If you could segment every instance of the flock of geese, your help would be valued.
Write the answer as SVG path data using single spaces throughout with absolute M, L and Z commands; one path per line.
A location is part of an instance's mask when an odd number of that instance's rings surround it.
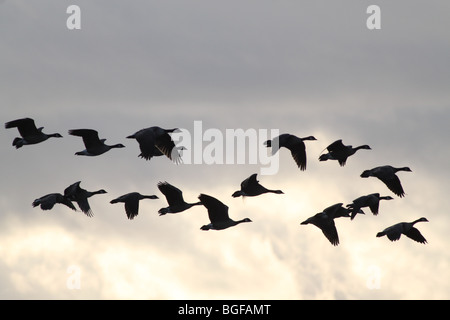
M 200 230 L 222 230 L 246 222 L 252 222 L 248 217 L 238 221 L 231 219 L 226 205 L 214 197 L 204 194 L 200 194 L 197 202 L 186 202 L 180 189 L 166 182 L 160 182 L 156 185 L 166 199 L 168 206 L 161 209 L 157 212 L 161 215 L 179 213 L 198 205 L 204 206 L 207 210 L 210 223 L 202 226 Z M 380 200 L 393 200 L 391 196 L 381 196 L 377 192 L 357 198 L 344 207 L 342 202 L 331 206 L 303 221 L 301 225 L 311 224 L 319 228 L 332 245 L 337 246 L 340 242 L 334 220 L 343 217 L 347 217 L 353 220 L 358 213 L 364 214 L 363 208 L 368 207 L 374 216 L 378 214 Z M 139 157 L 149 161 L 152 157 L 165 156 L 177 164 L 181 162 L 181 151 L 184 147 L 176 147 L 170 135 L 178 129 L 165 129 L 155 126 L 137 131 L 126 138 L 137 140 L 140 151 Z M 63 193 L 53 193 L 45 195 L 33 201 L 32 207 L 40 206 L 41 210 L 50 210 L 57 204 L 62 204 L 76 211 L 73 201 L 78 205 L 79 209 L 89 217 L 93 216 L 88 200 L 91 196 L 107 193 L 103 189 L 96 191 L 87 191 L 81 187 L 79 181 L 67 187 Z M 24 146 L 36 144 L 43 142 L 50 138 L 62 138 L 60 133 L 47 134 L 43 132 L 43 127 L 36 127 L 34 120 L 30 118 L 22 118 L 5 123 L 5 129 L 17 128 L 21 136 L 14 139 L 12 145 L 18 149 Z M 282 134 L 273 139 L 265 141 L 264 145 L 270 148 L 273 156 L 281 147 L 290 150 L 293 159 L 300 170 L 305 171 L 307 162 L 305 141 L 317 139 L 312 136 L 301 138 L 291 134 Z M 123 144 L 106 145 L 104 139 L 100 139 L 97 131 L 92 129 L 73 129 L 68 131 L 69 135 L 81 137 L 84 143 L 85 149 L 74 154 L 82 156 L 98 156 L 114 148 L 125 148 Z M 400 171 L 412 172 L 409 167 L 402 167 L 398 168 L 388 165 L 366 170 L 359 176 L 363 178 L 374 177 L 380 180 L 396 195 L 401 198 L 406 195 L 397 174 Z M 417 242 L 425 244 L 427 241 L 414 225 L 419 222 L 429 221 L 424 217 L 410 222 L 401 222 L 393 225 L 377 233 L 377 237 L 387 236 L 389 240 L 394 241 L 398 240 L 402 234 Z M 343 144 L 342 140 L 336 140 L 325 149 L 329 152 L 320 154 L 319 161 L 333 160 L 338 162 L 340 166 L 345 166 L 347 159 L 361 149 L 371 150 L 368 145 L 354 147 Z M 240 184 L 240 189 L 233 193 L 231 197 L 253 197 L 268 193 L 283 194 L 283 191 L 268 189 L 261 185 L 257 179 L 257 174 L 253 174 Z M 158 199 L 157 195 L 143 195 L 137 192 L 132 192 L 110 200 L 111 204 L 124 203 L 125 211 L 128 219 L 132 219 L 138 215 L 140 201 L 146 199 Z

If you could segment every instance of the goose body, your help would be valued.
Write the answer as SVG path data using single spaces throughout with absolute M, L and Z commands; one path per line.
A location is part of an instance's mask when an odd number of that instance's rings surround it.
M 127 217 L 131 220 L 138 215 L 139 209 L 139 201 L 145 199 L 157 199 L 159 198 L 155 195 L 143 195 L 137 192 L 132 192 L 123 195 L 114 199 L 110 201 L 111 204 L 120 203 L 124 203 L 125 210 Z
M 227 206 L 217 199 L 211 196 L 204 194 L 200 194 L 198 198 L 202 204 L 207 208 L 210 223 L 201 227 L 201 230 L 207 231 L 208 230 L 221 230 L 229 228 L 245 222 L 252 222 L 252 220 L 248 218 L 236 221 L 230 218 L 228 212 L 228 206 Z
M 250 196 L 257 196 L 266 193 L 284 194 L 281 190 L 272 190 L 268 189 L 261 185 L 257 179 L 257 174 L 255 173 L 243 181 L 242 181 L 240 190 L 236 191 L 232 194 L 233 197 L 237 197 L 241 196 L 245 197 Z
M 166 182 L 159 182 L 157 186 L 164 195 L 165 196 L 169 206 L 161 209 L 157 212 L 161 215 L 164 215 L 168 213 L 172 214 L 181 212 L 186 210 L 194 206 L 203 204 L 201 202 L 189 203 L 186 202 L 183 197 L 182 191 L 176 187 Z
M 334 221 L 335 220 L 324 212 L 320 212 L 302 222 L 301 221 L 301 225 L 305 225 L 310 224 L 314 225 L 320 229 L 324 235 L 330 242 L 332 245 L 337 246 L 339 243 L 339 238 L 337 230 Z
M 358 150 L 363 149 L 371 150 L 370 146 L 366 145 L 362 145 L 354 148 L 350 145 L 344 145 L 341 139 L 334 142 L 327 147 L 328 153 L 323 154 L 319 157 L 319 161 L 337 160 L 340 166 L 345 166 L 347 159 L 358 151 Z
M 63 195 L 59 193 L 52 193 L 41 197 L 33 201 L 32 206 L 35 207 L 39 206 L 43 210 L 51 210 L 54 206 L 56 204 L 62 204 L 70 208 L 75 211 L 77 211 L 75 207 L 69 199 Z
M 37 128 L 33 119 L 29 118 L 22 118 L 5 123 L 5 128 L 17 128 L 22 138 L 17 137 L 14 139 L 12 145 L 18 149 L 25 145 L 31 145 L 40 143 L 52 137 L 59 138 L 63 137 L 58 133 L 48 134 L 42 133 L 43 127 Z
M 337 246 L 339 243 L 339 238 L 337 230 L 335 224 L 334 219 L 341 217 L 350 217 L 349 213 L 350 211 L 349 209 L 342 207 L 343 203 L 338 203 L 326 208 L 321 212 L 318 213 L 302 222 L 301 221 L 301 225 L 305 225 L 310 224 L 314 225 L 319 228 L 332 245 Z
M 272 156 L 282 147 L 286 148 L 290 151 L 293 158 L 298 167 L 302 170 L 306 170 L 307 163 L 306 148 L 304 141 L 311 140 L 317 140 L 315 137 L 311 136 L 300 138 L 294 135 L 285 133 L 278 136 L 271 140 L 267 140 L 264 144 L 268 147 L 272 147 Z
M 81 211 L 87 215 L 87 216 L 92 217 L 93 213 L 91 209 L 89 204 L 88 199 L 94 195 L 99 194 L 103 194 L 107 193 L 105 190 L 101 189 L 97 191 L 88 191 L 80 187 L 81 180 L 67 187 L 64 191 L 64 196 L 70 200 L 75 201 L 78 205 Z
M 179 129 L 164 129 L 157 126 L 153 126 L 148 128 L 142 129 L 131 135 L 126 137 L 130 139 L 134 139 L 138 142 L 141 153 L 140 152 L 139 157 L 149 160 L 155 156 L 159 156 L 163 154 L 171 160 L 178 164 L 181 162 L 181 156 L 179 152 L 180 148 L 175 147 L 175 144 L 172 139 L 169 133 L 175 132 Z
M 413 226 L 418 222 L 428 222 L 427 218 L 422 217 L 422 218 L 416 220 L 412 222 L 401 222 L 391 226 L 376 234 L 377 237 L 381 237 L 386 235 L 390 241 L 395 241 L 399 240 L 402 234 L 417 242 L 425 244 L 427 242 L 423 235 L 421 234 L 419 230 Z
M 383 166 L 379 166 L 369 170 L 365 170 L 361 175 L 362 178 L 375 177 L 382 181 L 393 193 L 400 197 L 404 197 L 405 193 L 401 184 L 400 180 L 396 174 L 399 171 L 404 171 L 411 172 L 412 170 L 408 167 L 402 167 L 398 168 L 388 165 Z
M 93 156 L 97 156 L 102 154 L 114 148 L 122 148 L 126 147 L 122 144 L 106 145 L 105 142 L 106 139 L 99 139 L 98 131 L 91 129 L 74 129 L 67 131 L 70 135 L 82 137 L 86 149 L 82 151 L 74 153 L 76 155 Z
M 381 197 L 379 193 L 374 193 L 366 195 L 357 198 L 350 204 L 347 205 L 348 208 L 351 209 L 351 220 L 353 220 L 357 213 L 365 213 L 360 209 L 364 207 L 369 207 L 370 211 L 374 214 L 372 215 L 377 215 L 379 210 L 379 204 L 381 200 L 392 200 L 393 198 L 389 196 L 382 196 Z

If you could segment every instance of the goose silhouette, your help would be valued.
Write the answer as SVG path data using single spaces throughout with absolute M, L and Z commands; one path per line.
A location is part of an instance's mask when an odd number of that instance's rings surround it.
M 384 165 L 386 166 L 381 166 L 368 170 L 363 171 L 361 175 L 362 178 L 375 177 L 382 181 L 393 193 L 400 197 L 404 197 L 405 193 L 401 184 L 400 180 L 396 174 L 399 171 L 404 171 L 411 172 L 412 170 L 408 167 L 402 167 L 398 168 L 388 165 Z
M 314 136 L 310 136 L 302 138 L 296 136 L 291 134 L 286 133 L 278 136 L 270 140 L 265 141 L 265 146 L 273 148 L 271 152 L 273 156 L 281 147 L 287 148 L 290 151 L 293 158 L 298 167 L 303 171 L 306 170 L 307 163 L 306 148 L 304 141 L 311 140 L 317 140 Z
M 357 147 L 353 147 L 350 145 L 344 145 L 341 138 L 334 142 L 327 147 L 328 153 L 320 155 L 319 161 L 337 160 L 341 167 L 345 166 L 347 160 L 350 156 L 354 155 L 357 151 L 362 149 L 371 150 L 370 146 L 366 145 L 362 145 Z
M 138 156 L 146 160 L 150 160 L 152 157 L 157 156 L 164 154 L 168 158 L 177 164 L 181 163 L 182 159 L 179 150 L 185 148 L 181 147 L 181 148 L 176 147 L 169 133 L 177 132 L 179 130 L 177 128 L 173 129 L 164 129 L 157 126 L 146 128 L 140 130 L 133 134 L 126 137 L 130 139 L 134 139 L 138 142 L 141 153 Z
M 133 219 L 138 215 L 139 211 L 139 204 L 140 200 L 147 199 L 157 199 L 159 198 L 155 195 L 143 195 L 138 192 L 132 192 L 125 194 L 114 199 L 110 201 L 111 204 L 120 203 L 124 203 L 125 211 L 128 219 L 132 220 Z
M 95 191 L 88 191 L 80 187 L 81 180 L 74 183 L 68 187 L 64 191 L 64 196 L 70 200 L 75 201 L 78 205 L 81 211 L 89 217 L 94 216 L 87 198 L 89 198 L 97 194 L 103 194 L 108 193 L 103 189 Z
M 50 138 L 60 138 L 63 136 L 59 133 L 47 134 L 43 133 L 42 131 L 44 127 L 36 128 L 35 121 L 31 118 L 22 118 L 5 123 L 5 128 L 17 128 L 22 138 L 17 137 L 14 139 L 12 145 L 18 149 L 25 145 L 31 145 L 40 143 Z
M 256 196 L 266 193 L 284 194 L 283 193 L 283 191 L 279 190 L 272 190 L 268 189 L 261 185 L 257 179 L 257 174 L 255 173 L 243 181 L 242 181 L 240 186 L 240 190 L 236 191 L 232 194 L 232 197 L 236 197 L 243 196 L 243 197 Z
M 252 220 L 248 218 L 236 221 L 230 218 L 228 212 L 229 208 L 223 203 L 217 199 L 211 196 L 204 194 L 200 194 L 198 198 L 201 202 L 206 208 L 208 212 L 210 223 L 201 227 L 201 230 L 207 231 L 208 230 L 221 230 L 229 228 L 245 222 L 252 222 Z
M 419 230 L 414 227 L 415 224 L 419 222 L 429 222 L 425 217 L 423 217 L 411 222 L 401 222 L 393 225 L 387 228 L 382 231 L 377 233 L 376 237 L 382 237 L 386 235 L 390 241 L 395 241 L 399 240 L 402 234 L 419 243 L 426 244 L 427 242 L 423 235 L 421 234 Z
M 82 151 L 74 153 L 76 155 L 93 156 L 97 156 L 102 154 L 114 148 L 122 148 L 126 147 L 122 144 L 106 145 L 105 142 L 106 139 L 99 139 L 98 131 L 91 129 L 73 129 L 68 131 L 69 135 L 77 136 L 82 137 L 86 149 Z

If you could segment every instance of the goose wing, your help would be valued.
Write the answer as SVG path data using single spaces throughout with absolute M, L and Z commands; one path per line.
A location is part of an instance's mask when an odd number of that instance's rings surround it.
M 339 238 L 337 230 L 334 221 L 334 219 L 323 212 L 321 212 L 309 218 L 300 224 L 306 225 L 310 223 L 314 225 L 319 228 L 332 245 L 337 246 L 339 243 Z
M 151 128 L 146 128 L 138 131 L 134 134 L 126 138 L 134 138 L 138 142 L 141 153 L 139 156 L 147 160 L 149 160 L 154 156 L 156 155 L 156 150 L 158 150 L 155 146 L 155 136 Z
M 328 150 L 331 154 L 338 162 L 341 166 L 345 166 L 348 156 L 348 151 L 351 146 L 345 146 L 342 141 L 342 139 L 340 139 L 330 144 L 327 148 Z
M 139 207 L 139 199 L 138 199 L 135 197 L 129 197 L 125 202 L 125 211 L 128 218 L 128 219 L 132 220 L 134 217 L 138 215 Z
M 322 232 L 332 245 L 337 246 L 339 243 L 339 238 L 337 230 L 333 219 L 332 218 L 329 222 L 321 227 Z
M 368 195 L 368 199 L 367 200 L 369 208 L 374 215 L 377 215 L 379 210 L 379 193 L 376 193 Z
M 57 194 L 56 196 L 57 198 L 57 202 L 62 204 L 66 206 L 75 211 L 76 211 L 76 209 L 72 202 L 66 197 L 61 194 Z
M 181 156 L 175 146 L 175 144 L 168 133 L 164 133 L 155 140 L 155 145 L 157 149 L 171 160 L 179 164 Z
M 336 152 L 338 153 L 344 151 L 346 148 L 347 147 L 343 144 L 342 139 L 339 139 L 332 143 L 327 147 L 327 150 L 330 152 Z
M 391 174 L 393 175 L 380 175 L 379 178 L 393 193 L 400 197 L 404 197 L 405 193 L 401 184 L 400 180 L 396 174 Z
M 64 192 L 64 196 L 68 197 L 69 199 L 73 200 L 73 199 L 78 191 L 82 189 L 81 188 L 80 185 L 81 181 L 78 181 L 65 188 Z
M 98 146 L 103 144 L 101 140 L 100 141 L 98 133 L 96 130 L 90 129 L 74 129 L 67 131 L 70 135 L 82 137 L 84 144 L 87 148 Z
M 405 235 L 411 239 L 417 242 L 425 244 L 427 242 L 423 235 L 421 234 L 419 230 L 414 227 L 412 227 L 406 232 L 404 232 Z
M 93 217 L 93 213 L 91 209 L 87 198 L 85 197 L 77 197 L 75 201 L 76 201 L 81 211 L 87 215 L 89 217 Z
M 401 224 L 397 224 L 387 228 L 382 232 L 388 237 L 388 239 L 391 241 L 396 241 L 400 239 L 402 232 L 402 228 Z
M 349 216 L 350 209 L 346 209 L 342 207 L 343 203 L 337 203 L 324 209 L 323 211 L 326 215 L 332 219 L 344 216 L 346 217 Z
M 241 186 L 241 190 L 244 190 L 250 186 L 254 185 L 253 186 L 258 184 L 257 176 L 256 172 L 255 174 L 253 174 L 249 177 L 243 181 L 242 180 Z
M 93 215 L 92 211 L 89 204 L 88 199 L 86 195 L 86 190 L 82 189 L 80 186 L 81 181 L 79 181 L 74 183 L 68 187 L 64 190 L 64 196 L 68 199 L 77 202 L 78 205 L 81 211 L 87 215 L 87 216 L 92 217 Z
M 307 161 L 306 154 L 306 150 L 304 142 L 299 138 L 293 135 L 289 135 L 285 141 L 280 141 L 280 146 L 284 146 L 291 151 L 291 154 L 293 158 L 297 165 L 302 171 L 306 169 Z
M 212 224 L 213 223 L 220 222 L 229 220 L 228 210 L 228 206 L 227 206 L 217 199 L 211 196 L 203 194 L 200 194 L 198 198 L 201 202 L 207 209 L 209 218 Z
M 12 128 L 16 127 L 22 137 L 32 136 L 38 134 L 40 134 L 40 132 L 37 128 L 33 119 L 29 118 L 22 118 L 24 119 L 19 119 L 11 121 L 5 123 L 5 128 Z
M 139 198 L 140 194 L 136 192 L 131 192 L 118 197 L 110 201 L 110 203 L 114 204 L 119 202 L 123 202 L 124 203 L 125 211 L 127 216 L 130 220 L 134 218 L 134 217 L 138 215 L 139 207 Z
M 185 202 L 182 193 L 182 191 L 176 187 L 166 182 L 159 182 L 157 186 L 158 186 L 159 190 L 164 194 L 169 205 L 169 206 L 173 206 L 178 205 Z

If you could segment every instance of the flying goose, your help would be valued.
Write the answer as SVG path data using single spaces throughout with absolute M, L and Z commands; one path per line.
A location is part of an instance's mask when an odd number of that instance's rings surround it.
M 393 193 L 400 197 L 404 197 L 405 193 L 396 172 L 400 171 L 404 171 L 411 172 L 412 170 L 408 167 L 404 167 L 396 168 L 389 165 L 381 166 L 369 170 L 365 170 L 360 176 L 363 178 L 371 177 L 375 177 L 382 181 Z
M 350 210 L 342 206 L 343 203 L 338 203 L 326 208 L 321 212 L 320 212 L 300 223 L 302 225 L 312 224 L 319 228 L 332 245 L 337 246 L 339 243 L 339 238 L 337 230 L 335 224 L 334 219 L 341 217 L 349 217 Z
M 177 132 L 178 129 L 164 129 L 157 126 L 152 126 L 154 127 L 145 128 L 138 131 L 132 135 L 125 137 L 131 139 L 136 139 L 139 145 L 141 153 L 140 152 L 139 157 L 149 160 L 153 157 L 163 154 L 176 163 L 176 164 L 181 163 L 181 156 L 179 152 L 180 148 L 175 147 L 175 145 L 169 133 Z
M 271 140 L 267 140 L 264 144 L 268 147 L 272 147 L 272 156 L 282 147 L 289 149 L 293 158 L 297 165 L 301 170 L 306 170 L 307 160 L 306 153 L 306 149 L 304 141 L 309 140 L 318 140 L 314 136 L 310 136 L 302 138 L 300 138 L 294 135 L 285 133 L 278 136 Z
M 87 216 L 92 217 L 93 213 L 88 202 L 88 198 L 94 195 L 99 194 L 103 194 L 107 193 L 105 190 L 101 189 L 97 191 L 88 191 L 80 187 L 81 181 L 77 181 L 79 182 L 74 183 L 68 187 L 64 191 L 64 196 L 70 200 L 77 202 L 78 205 L 82 212 L 86 214 Z
M 201 202 L 206 208 L 208 212 L 210 223 L 206 225 L 203 225 L 200 229 L 205 231 L 210 230 L 222 230 L 227 228 L 232 227 L 244 222 L 253 222 L 249 218 L 245 218 L 241 220 L 236 221 L 231 219 L 228 214 L 228 206 L 227 206 L 217 199 L 208 195 L 204 194 L 200 194 L 198 198 Z
M 194 206 L 203 204 L 201 202 L 189 203 L 185 202 L 183 195 L 181 190 L 174 186 L 166 182 L 159 182 L 157 186 L 164 195 L 165 196 L 169 206 L 164 208 L 161 208 L 158 212 L 160 216 L 169 213 L 178 213 L 186 210 Z
M 337 246 L 339 243 L 339 238 L 337 230 L 334 221 L 335 220 L 324 212 L 320 212 L 300 223 L 302 225 L 312 224 L 319 228 L 332 245 Z
M 404 222 L 398 223 L 387 228 L 382 231 L 377 233 L 376 237 L 381 237 L 386 235 L 390 241 L 395 241 L 399 240 L 402 234 L 403 234 L 415 241 L 423 244 L 427 243 L 426 239 L 422 235 L 419 230 L 414 227 L 414 224 L 418 222 L 428 222 L 427 218 L 422 217 L 422 218 L 416 220 L 412 222 Z
M 5 128 L 17 128 L 22 138 L 16 137 L 13 141 L 12 145 L 18 149 L 25 145 L 37 144 L 47 140 L 52 137 L 59 138 L 63 137 L 58 133 L 48 134 L 42 133 L 43 127 L 37 128 L 33 119 L 29 118 L 22 118 L 5 123 Z
M 122 148 L 126 147 L 122 144 L 106 145 L 105 142 L 106 139 L 99 139 L 98 131 L 91 129 L 73 129 L 68 131 L 69 135 L 77 136 L 82 137 L 86 149 L 82 151 L 74 153 L 76 155 L 93 156 L 97 156 L 102 154 L 108 151 L 113 148 Z
M 132 220 L 134 217 L 138 215 L 139 207 L 139 201 L 145 199 L 157 199 L 159 198 L 155 195 L 143 195 L 137 192 L 131 192 L 118 197 L 110 201 L 111 204 L 122 202 L 124 203 L 125 211 L 128 218 L 128 219 Z
M 379 204 L 381 200 L 393 200 L 393 198 L 389 196 L 382 196 L 381 197 L 379 193 L 374 193 L 366 195 L 357 198 L 350 204 L 347 205 L 347 208 L 351 209 L 351 220 L 353 220 L 358 212 L 364 214 L 364 212 L 360 209 L 364 207 L 369 207 L 370 211 L 374 214 L 372 215 L 377 215 L 378 213 L 379 208 Z
M 270 190 L 261 185 L 257 179 L 257 174 L 255 173 L 243 181 L 242 181 L 240 190 L 236 191 L 232 194 L 232 197 L 236 197 L 243 196 L 243 197 L 250 196 L 257 196 L 266 193 L 284 194 L 281 190 Z
M 69 199 L 63 195 L 59 193 L 51 193 L 37 199 L 33 201 L 32 206 L 35 207 L 39 206 L 43 210 L 51 210 L 54 206 L 57 203 L 65 205 L 75 211 L 77 211 L 75 207 Z
M 344 145 L 341 138 L 331 144 L 327 147 L 328 153 L 320 155 L 319 161 L 337 160 L 341 167 L 345 166 L 348 157 L 349 157 L 356 153 L 358 150 L 363 149 L 371 150 L 370 146 L 366 145 L 362 145 L 354 148 L 350 145 Z

